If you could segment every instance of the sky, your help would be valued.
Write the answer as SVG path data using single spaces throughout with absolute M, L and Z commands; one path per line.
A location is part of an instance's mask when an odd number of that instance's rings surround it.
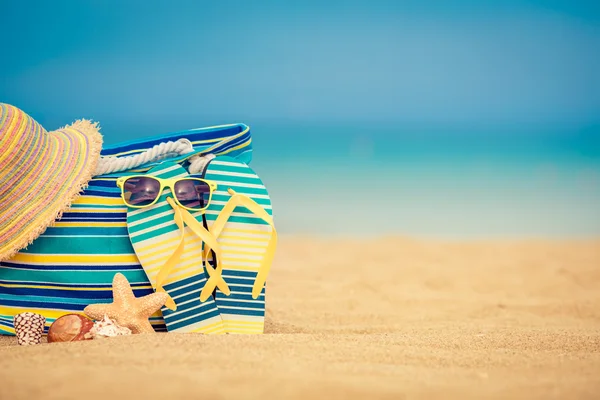
M 324 122 L 518 126 L 588 126 L 600 123 L 600 5 L 591 1 L 297 1 L 177 1 L 86 1 L 24 2 L 2 1 L 0 32 L 5 38 L 0 66 L 0 100 L 18 105 L 49 126 L 60 125 L 73 118 L 85 117 L 100 120 L 107 129 L 108 141 L 120 140 L 122 133 L 112 136 L 117 127 L 146 125 L 169 130 L 231 122 Z
M 50 131 L 82 117 L 99 121 L 106 145 L 192 128 L 242 122 L 251 126 L 254 149 L 252 165 L 266 183 L 272 195 L 277 224 L 281 232 L 374 233 L 454 237 L 515 236 L 600 236 L 600 1 L 525 1 L 521 0 L 391 1 L 228 1 L 14 1 L 0 0 L 0 34 L 5 38 L 0 49 L 0 100 L 21 107 Z

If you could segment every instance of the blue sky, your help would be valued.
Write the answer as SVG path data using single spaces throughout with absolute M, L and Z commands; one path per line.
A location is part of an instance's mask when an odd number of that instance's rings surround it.
M 440 125 L 539 126 L 583 128 L 600 124 L 600 7 L 598 2 L 564 1 L 373 1 L 287 2 L 265 1 L 182 1 L 174 2 L 90 1 L 23 2 L 3 1 L 0 31 L 4 38 L 0 68 L 0 100 L 18 105 L 50 128 L 65 123 L 74 118 L 85 117 L 101 121 L 108 142 L 123 140 L 123 132 L 147 129 L 158 132 L 239 121 L 254 125 L 267 122 L 382 123 Z

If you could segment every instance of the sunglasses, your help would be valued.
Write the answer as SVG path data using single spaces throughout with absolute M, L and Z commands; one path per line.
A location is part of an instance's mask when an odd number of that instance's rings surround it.
M 117 179 L 116 184 L 121 190 L 123 199 L 126 205 L 132 208 L 143 208 L 151 206 L 157 202 L 165 188 L 169 188 L 173 194 L 176 203 L 185 209 L 192 211 L 202 211 L 206 209 L 211 201 L 212 195 L 217 186 L 216 182 L 206 180 L 198 178 L 192 178 L 188 177 L 180 178 L 163 179 L 146 175 L 122 177 Z

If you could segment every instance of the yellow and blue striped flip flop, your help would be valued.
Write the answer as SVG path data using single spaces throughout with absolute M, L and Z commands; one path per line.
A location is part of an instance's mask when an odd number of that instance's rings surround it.
M 262 181 L 248 165 L 233 158 L 225 156 L 219 156 L 209 161 L 201 177 L 217 183 L 217 189 L 213 194 L 211 202 L 204 215 L 207 228 L 217 240 L 220 247 L 221 261 L 208 245 L 204 247 L 205 259 L 211 261 L 205 266 L 209 276 L 208 289 L 214 291 L 216 302 L 227 333 L 244 334 L 259 334 L 264 332 L 265 302 L 265 284 L 272 262 L 277 242 L 277 233 L 273 225 L 271 199 Z M 230 290 L 229 296 L 222 292 L 219 280 L 221 275 Z M 215 258 L 220 263 L 216 268 L 214 262 Z
M 173 200 L 173 195 L 169 188 L 165 188 L 155 205 L 143 208 L 127 208 L 127 225 L 130 239 L 137 256 L 152 285 L 157 291 L 164 290 L 170 297 L 169 302 L 161 310 L 168 332 L 226 333 L 225 327 L 216 303 L 210 294 L 203 302 L 200 298 L 207 280 L 202 263 L 203 240 L 210 242 L 215 240 L 208 233 L 202 224 L 202 212 L 190 212 L 178 206 Z M 146 172 L 149 175 L 164 179 L 189 176 L 187 171 L 179 165 L 171 162 L 165 162 Z M 199 222 L 200 231 L 189 223 Z

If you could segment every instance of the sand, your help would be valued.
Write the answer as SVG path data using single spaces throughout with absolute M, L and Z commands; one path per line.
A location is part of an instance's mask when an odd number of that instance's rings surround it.
M 0 399 L 88 399 L 92 398 L 165 399 L 396 399 L 430 398 L 600 399 L 600 241 L 540 241 L 447 243 L 396 238 L 367 241 L 283 237 L 269 281 L 267 334 L 254 336 L 215 336 L 172 334 L 138 335 L 107 340 L 19 347 L 13 337 L 0 339 Z

